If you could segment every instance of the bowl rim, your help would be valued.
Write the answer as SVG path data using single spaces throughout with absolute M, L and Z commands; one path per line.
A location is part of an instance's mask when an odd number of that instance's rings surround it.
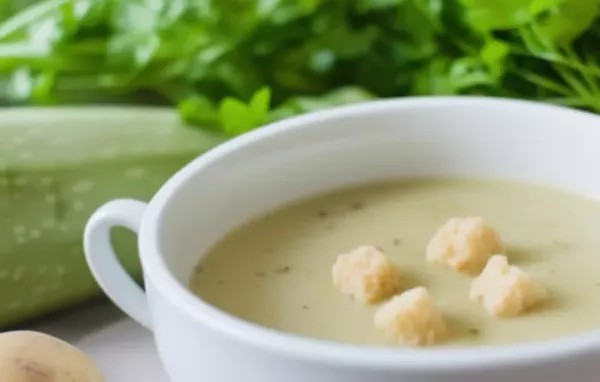
M 585 121 L 586 125 L 598 124 L 600 129 L 600 117 L 589 112 L 538 102 L 489 97 L 455 96 L 428 96 L 424 97 L 409 97 L 370 101 L 307 114 L 271 124 L 230 140 L 214 148 L 191 162 L 168 180 L 155 195 L 146 210 L 139 236 L 140 255 L 147 282 L 183 314 L 213 331 L 238 343 L 288 358 L 322 364 L 365 370 L 396 370 L 433 373 L 474 370 L 506 366 L 513 367 L 520 365 L 545 363 L 592 354 L 600 351 L 600 330 L 537 342 L 477 347 L 451 347 L 416 349 L 358 346 L 308 338 L 288 333 L 279 332 L 235 317 L 204 302 L 178 281 L 169 270 L 159 249 L 160 245 L 159 224 L 171 195 L 183 183 L 208 164 L 220 157 L 272 135 L 283 134 L 288 130 L 307 125 L 321 124 L 325 121 L 344 116 L 383 112 L 389 110 L 441 107 L 497 107 L 516 112 L 522 111 L 559 114 L 577 121 Z

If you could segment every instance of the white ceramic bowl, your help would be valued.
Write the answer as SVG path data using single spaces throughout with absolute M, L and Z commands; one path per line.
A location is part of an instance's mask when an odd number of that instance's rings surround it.
M 91 217 L 85 232 L 85 249 L 90 267 L 106 293 L 119 307 L 153 332 L 161 359 L 172 382 L 214 381 L 219 382 L 259 381 L 264 382 L 462 382 L 549 381 L 592 382 L 600 373 L 600 331 L 543 342 L 494 347 L 421 349 L 363 347 L 322 341 L 274 331 L 228 315 L 196 297 L 186 287 L 194 266 L 206 249 L 243 221 L 292 200 L 352 184 L 404 177 L 459 176 L 520 179 L 569 189 L 596 200 L 600 195 L 600 117 L 559 107 L 520 101 L 480 98 L 443 98 L 433 97 L 378 101 L 311 114 L 277 123 L 227 142 L 189 164 L 166 183 L 149 204 L 131 200 L 115 200 L 102 207 Z M 128 277 L 118 263 L 109 243 L 109 229 L 120 225 L 139 232 L 139 249 L 145 277 L 145 293 Z

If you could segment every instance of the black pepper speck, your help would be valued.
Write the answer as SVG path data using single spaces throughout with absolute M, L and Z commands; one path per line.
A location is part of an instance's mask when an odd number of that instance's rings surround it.
M 352 204 L 351 208 L 354 210 L 361 210 L 365 208 L 365 203 L 363 202 L 356 202 Z

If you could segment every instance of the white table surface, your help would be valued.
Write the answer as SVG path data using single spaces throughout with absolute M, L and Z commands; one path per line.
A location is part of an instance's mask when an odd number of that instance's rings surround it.
M 104 373 L 107 382 L 130 382 L 134 381 L 155 382 L 168 382 L 164 372 L 161 367 L 155 350 L 150 332 L 131 320 L 125 317 L 113 306 L 109 303 L 100 303 L 93 306 L 41 322 L 29 328 L 47 333 L 67 341 L 87 353 Z

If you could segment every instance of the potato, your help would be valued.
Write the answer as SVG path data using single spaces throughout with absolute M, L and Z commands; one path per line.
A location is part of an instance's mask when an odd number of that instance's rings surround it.
M 105 382 L 104 378 L 98 369 L 83 352 L 63 341 L 45 334 L 29 331 L 15 331 L 0 334 L 0 381 L 13 382 Z

